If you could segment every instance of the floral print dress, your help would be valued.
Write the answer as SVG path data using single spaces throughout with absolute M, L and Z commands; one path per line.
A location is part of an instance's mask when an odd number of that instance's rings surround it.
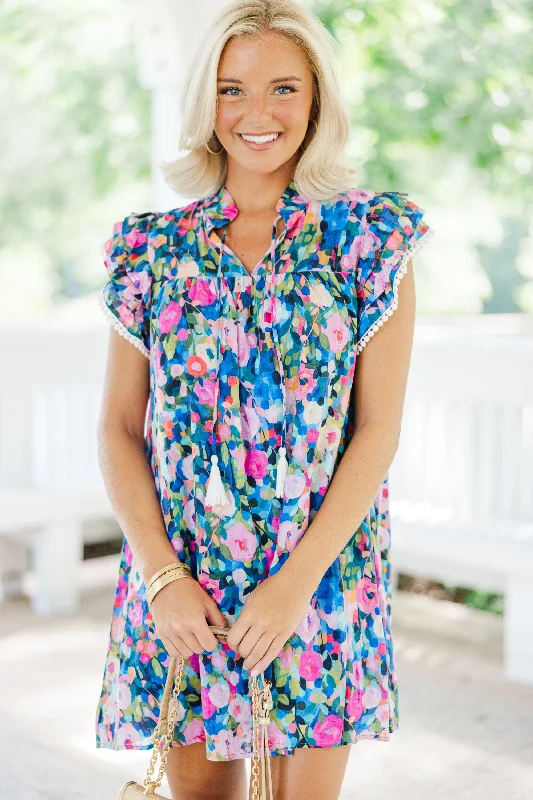
M 115 328 L 149 360 L 150 388 L 144 442 L 169 539 L 178 559 L 185 561 L 231 625 L 236 619 L 248 593 L 285 563 L 319 508 L 356 425 L 353 391 L 355 361 L 368 341 L 396 308 L 398 283 L 406 269 L 406 261 L 433 233 L 422 218 L 424 212 L 403 193 L 352 189 L 324 202 L 304 199 L 291 181 L 276 205 L 281 234 L 274 223 L 270 250 L 250 274 L 225 243 L 224 226 L 239 214 L 225 183 L 215 194 L 168 212 L 133 214 L 118 222 L 103 247 L 108 280 L 100 294 L 101 308 Z M 267 734 L 271 755 L 289 754 L 299 747 L 333 747 L 363 739 L 387 740 L 398 725 L 398 694 L 391 627 L 390 519 L 387 475 L 363 521 L 321 579 L 304 618 L 264 674 L 272 683 L 274 708 Z M 156 632 L 132 552 L 124 537 L 96 725 L 96 746 L 114 749 L 150 749 L 170 658 Z M 219 641 L 215 650 L 192 656 L 184 662 L 174 746 L 204 741 L 209 760 L 235 759 L 252 755 L 252 720 L 247 671 L 226 642 Z

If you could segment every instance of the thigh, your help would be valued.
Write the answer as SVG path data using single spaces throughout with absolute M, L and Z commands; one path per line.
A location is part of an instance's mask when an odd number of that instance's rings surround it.
M 285 756 L 274 756 L 270 757 L 274 798 L 278 800 L 295 800 L 295 798 L 305 798 L 305 800 L 338 800 L 341 790 L 350 752 L 352 746 L 347 744 L 329 748 L 313 748 L 305 747 L 295 749 L 291 755 Z
M 173 800 L 246 800 L 247 786 L 244 759 L 237 759 L 226 761 L 211 761 L 206 758 L 206 751 L 205 742 L 197 742 L 181 746 L 173 746 L 169 752 L 165 773 L 167 777 Z

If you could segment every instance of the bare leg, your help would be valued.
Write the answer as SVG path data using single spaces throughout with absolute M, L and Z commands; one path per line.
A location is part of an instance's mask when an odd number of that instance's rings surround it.
M 167 777 L 173 800 L 245 800 L 247 791 L 247 785 L 244 760 L 240 759 L 217 762 L 206 759 L 205 741 L 181 746 L 173 746 L 169 752 L 165 773 Z
M 274 800 L 294 800 L 299 797 L 308 800 L 338 800 L 340 793 L 352 745 L 342 745 L 337 747 L 325 748 L 297 748 L 290 756 L 271 756 L 270 760 L 272 775 Z M 249 800 L 252 796 L 250 791 Z

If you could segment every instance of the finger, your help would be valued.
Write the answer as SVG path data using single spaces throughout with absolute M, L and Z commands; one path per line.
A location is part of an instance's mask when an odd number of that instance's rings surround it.
M 228 627 L 228 622 L 215 602 L 209 596 L 209 599 L 205 606 L 205 614 L 210 625 L 214 625 L 222 627 Z
M 250 671 L 255 665 L 266 653 L 271 644 L 272 640 L 271 635 L 265 632 L 261 635 L 252 649 L 244 661 L 244 667 Z
M 175 639 L 175 645 L 178 650 L 181 654 L 180 658 L 186 659 L 190 658 L 190 656 L 194 653 L 182 637 L 176 634 Z
M 264 655 L 251 669 L 252 674 L 258 674 L 264 671 L 275 658 L 280 654 L 283 644 L 280 644 L 280 638 L 276 637 Z
M 192 652 L 196 654 L 200 654 L 204 651 L 203 647 L 196 636 L 194 630 L 186 630 L 181 632 L 181 636 L 186 645 L 190 648 Z
M 239 652 L 242 658 L 247 658 L 250 654 L 264 632 L 261 628 L 260 630 L 257 625 L 249 628 L 245 635 L 243 636 L 239 645 Z
M 251 623 L 246 621 L 246 619 L 242 617 L 242 611 L 241 614 L 237 619 L 237 620 L 231 628 L 226 640 L 231 649 L 242 654 L 241 645 L 243 638 L 247 634 L 251 627 Z
M 210 630 L 206 620 L 204 619 L 195 630 L 194 633 L 197 639 L 204 651 L 213 651 L 218 646 L 218 640 L 214 633 Z

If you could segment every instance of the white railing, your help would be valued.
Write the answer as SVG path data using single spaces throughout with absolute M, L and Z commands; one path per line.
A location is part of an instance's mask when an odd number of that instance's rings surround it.
M 509 679 L 533 684 L 533 350 L 533 331 L 527 330 L 527 319 L 508 314 L 457 321 L 419 320 L 416 331 L 399 449 L 390 470 L 393 575 L 403 571 L 470 587 L 505 592 L 506 672 Z M 10 322 L 0 333 L 11 344 L 0 351 L 0 585 L 6 593 L 15 571 L 26 567 L 25 551 L 30 552 L 38 586 L 31 603 L 38 614 L 51 614 L 74 610 L 78 602 L 77 566 L 81 561 L 86 522 L 113 517 L 97 463 L 96 430 L 109 332 L 107 321 L 98 315 L 93 322 Z M 491 328 L 498 324 L 498 336 Z
M 419 326 L 413 352 L 399 448 L 390 471 L 392 561 L 395 577 L 401 571 L 471 588 L 505 593 L 505 672 L 508 679 L 533 685 L 533 476 L 533 333 L 527 330 L 531 320 L 496 315 L 491 319 L 479 318 L 477 326 Z M 491 332 L 491 326 L 500 324 L 499 336 Z M 523 331 L 512 331 L 513 324 Z

